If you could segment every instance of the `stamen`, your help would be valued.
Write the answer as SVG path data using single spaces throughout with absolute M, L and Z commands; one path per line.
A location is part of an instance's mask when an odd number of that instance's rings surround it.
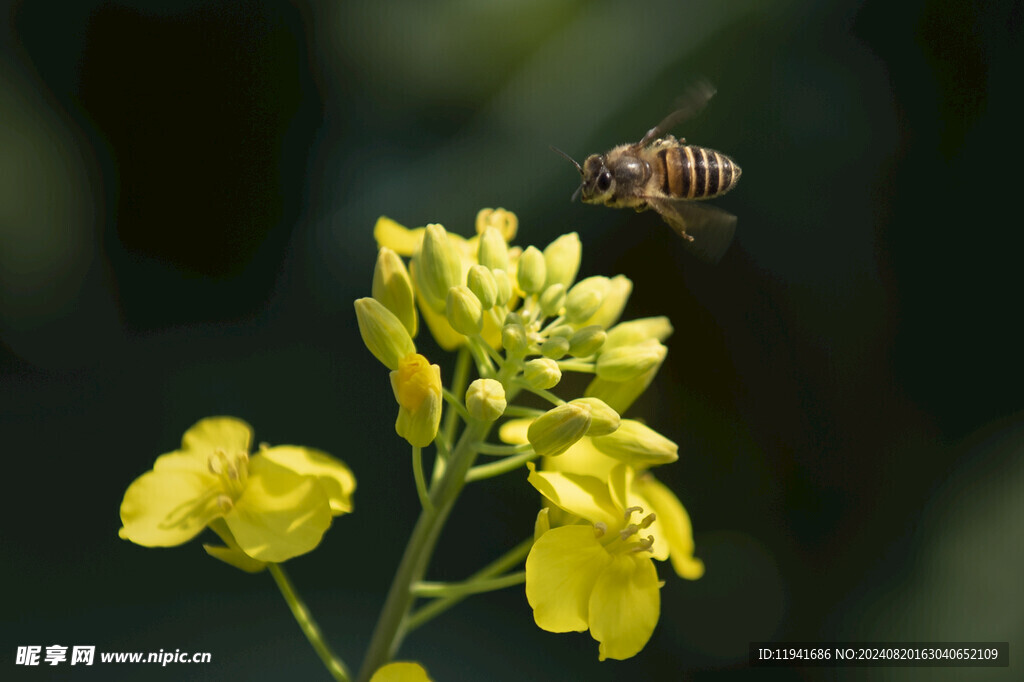
M 222 494 L 218 496 L 216 502 L 219 508 L 225 513 L 230 512 L 233 508 L 234 504 L 232 499 L 228 495 Z
M 640 530 L 639 526 L 636 524 L 630 524 L 620 531 L 619 535 L 622 540 L 625 540 L 634 535 Z
M 640 529 L 645 529 L 649 527 L 653 524 L 656 519 L 656 513 L 651 513 L 642 520 L 640 525 Z
M 222 449 L 218 448 L 208 458 L 208 470 L 213 474 L 219 476 L 223 474 L 228 463 L 226 452 Z
M 639 541 L 633 545 L 630 550 L 631 552 L 636 553 L 646 551 L 653 552 L 654 536 L 649 536 L 644 540 Z
M 643 513 L 643 508 L 639 506 L 633 506 L 626 509 L 624 516 L 624 520 L 628 522 L 630 519 L 633 513 Z
M 607 530 L 607 524 L 599 521 L 594 523 L 595 537 L 598 538 L 602 537 L 606 534 Z

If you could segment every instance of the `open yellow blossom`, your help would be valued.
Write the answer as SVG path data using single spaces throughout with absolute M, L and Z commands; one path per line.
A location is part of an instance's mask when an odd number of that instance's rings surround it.
M 599 659 L 625 659 L 636 655 L 649 641 L 660 615 L 660 584 L 651 556 L 654 538 L 646 532 L 655 516 L 638 507 L 625 505 L 631 472 L 625 465 L 617 465 L 606 482 L 591 476 L 538 471 L 530 464 L 529 483 L 561 509 L 588 521 L 588 525 L 570 525 L 550 528 L 535 541 L 526 562 L 526 594 L 538 626 L 550 632 L 588 631 L 599 644 Z
M 632 466 L 634 475 L 630 478 L 626 498 L 626 506 L 637 506 L 654 513 L 655 518 L 646 531 L 655 538 L 651 551 L 651 558 L 661 561 L 669 560 L 678 577 L 690 580 L 699 579 L 704 573 L 704 563 L 694 556 L 695 546 L 691 521 L 688 513 L 676 495 L 644 467 Z M 557 457 L 545 457 L 542 464 L 543 470 L 568 474 L 589 476 L 605 481 L 609 481 L 613 470 L 624 461 L 606 454 L 596 445 L 606 438 L 585 436 Z M 508 443 L 519 444 L 527 442 L 527 430 L 530 420 L 518 419 L 504 422 L 499 432 L 501 440 Z M 552 525 L 563 525 L 575 522 L 574 517 L 557 507 L 551 515 Z M 632 461 L 649 463 L 657 460 L 653 457 L 638 456 Z M 640 449 L 643 444 L 641 440 L 636 445 Z M 632 420 L 622 420 L 628 426 Z
M 202 419 L 185 433 L 180 450 L 158 457 L 152 470 L 137 478 L 126 491 L 120 511 L 123 526 L 118 535 L 137 544 L 149 547 L 180 545 L 192 539 L 208 526 L 215 525 L 229 547 L 214 549 L 211 554 L 245 569 L 229 556 L 237 551 L 259 562 L 281 562 L 316 548 L 334 516 L 350 511 L 355 479 L 347 466 L 323 453 L 298 446 L 267 447 L 251 457 L 252 429 L 247 423 L 227 416 Z

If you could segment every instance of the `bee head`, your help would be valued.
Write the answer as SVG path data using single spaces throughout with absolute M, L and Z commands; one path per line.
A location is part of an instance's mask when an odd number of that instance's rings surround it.
M 583 203 L 605 203 L 605 200 L 613 195 L 615 187 L 615 176 L 609 168 L 604 155 L 593 154 L 586 159 L 581 170 L 583 178 L 581 189 Z

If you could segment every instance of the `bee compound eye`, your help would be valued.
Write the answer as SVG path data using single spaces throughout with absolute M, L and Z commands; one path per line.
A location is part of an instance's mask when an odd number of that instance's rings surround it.
M 597 183 L 597 189 L 602 192 L 607 191 L 610 187 L 612 178 L 610 172 L 604 171 L 598 176 Z

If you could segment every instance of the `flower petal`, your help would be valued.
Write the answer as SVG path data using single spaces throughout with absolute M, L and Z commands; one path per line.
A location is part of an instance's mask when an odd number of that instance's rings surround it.
M 142 546 L 152 547 L 180 545 L 194 538 L 210 521 L 224 514 L 217 504 L 218 480 L 211 474 L 198 471 L 172 469 L 147 472 L 135 480 L 127 489 L 120 508 L 120 514 L 123 526 L 119 532 L 120 536 Z
M 607 483 L 595 477 L 575 474 L 552 472 L 540 472 L 530 463 L 528 481 L 543 495 L 554 504 L 566 511 L 592 522 L 604 522 L 611 530 L 618 530 L 623 524 L 624 520 L 610 497 Z
M 211 453 L 218 449 L 231 453 L 240 451 L 246 453 L 250 452 L 253 432 L 251 426 L 239 419 L 231 417 L 211 417 L 200 420 L 184 434 L 182 442 L 182 450 L 188 451 L 195 450 Z
M 649 556 L 637 554 L 615 556 L 598 578 L 590 598 L 590 631 L 593 638 L 599 642 L 599 660 L 610 658 L 622 660 L 636 655 L 645 645 L 650 638 L 660 615 L 660 585 L 654 565 Z
M 529 426 L 533 420 L 524 418 L 522 419 L 511 419 L 503 423 L 499 429 L 499 439 L 505 443 L 516 444 L 522 444 L 528 442 L 527 434 Z
M 234 549 L 224 546 L 204 544 L 203 547 L 207 554 L 223 562 L 249 573 L 258 573 L 266 568 L 266 563 L 252 558 L 239 549 Z
M 268 459 L 257 455 L 250 460 L 249 478 L 245 489 L 232 511 L 225 516 L 225 521 L 242 550 L 255 559 L 268 562 L 281 562 L 310 551 L 316 547 L 331 522 L 331 510 L 327 495 L 317 479 L 299 474 Z
M 342 462 L 319 450 L 298 446 L 285 445 L 262 449 L 259 455 L 300 474 L 316 476 L 327 494 L 333 515 L 351 512 L 353 508 L 352 495 L 356 487 L 356 480 L 350 469 Z
M 612 469 L 619 464 L 619 461 L 602 453 L 593 445 L 592 438 L 584 437 L 572 446 L 564 453 L 556 457 L 544 458 L 542 468 L 547 471 L 559 471 L 565 473 L 572 473 L 589 475 L 603 480 L 607 480 Z M 504 441 L 504 430 L 501 434 Z
M 700 578 L 704 572 L 704 565 L 702 561 L 694 557 L 694 544 L 691 521 L 684 507 L 671 490 L 656 480 L 652 475 L 648 474 L 637 479 L 634 484 L 636 492 L 648 501 L 650 507 L 657 517 L 657 524 L 647 530 L 656 537 L 655 546 L 667 544 L 673 568 L 680 577 L 692 580 Z
M 432 682 L 425 669 L 417 663 L 411 662 L 392 662 L 378 669 L 371 678 L 370 682 Z
M 596 580 L 612 559 L 595 537 L 593 526 L 574 525 L 551 529 L 535 542 L 526 560 L 526 594 L 538 627 L 551 632 L 585 631 L 588 627 L 590 596 Z
M 379 247 L 389 247 L 400 255 L 411 256 L 420 245 L 423 237 L 424 228 L 406 228 L 390 218 L 381 215 L 374 227 L 374 237 Z

